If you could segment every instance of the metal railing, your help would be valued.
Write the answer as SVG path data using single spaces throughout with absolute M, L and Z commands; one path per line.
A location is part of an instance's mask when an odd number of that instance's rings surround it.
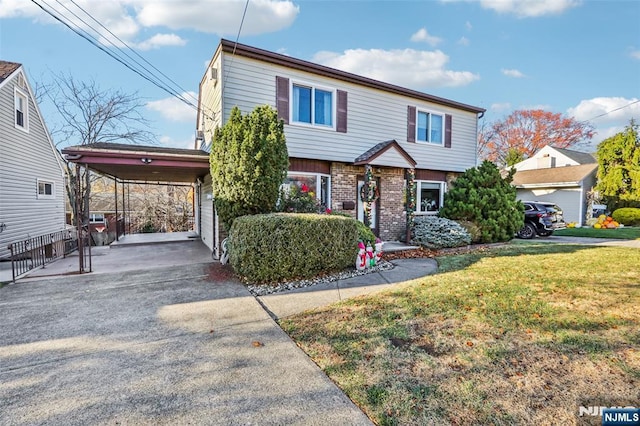
M 19 277 L 36 268 L 42 267 L 56 259 L 63 257 L 78 249 L 77 231 L 68 229 L 37 236 L 9 244 L 8 248 L 11 252 L 12 272 L 13 283 Z

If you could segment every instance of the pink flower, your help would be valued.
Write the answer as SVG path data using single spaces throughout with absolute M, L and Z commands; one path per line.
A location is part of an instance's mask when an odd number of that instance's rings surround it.
M 332 212 L 333 211 L 329 208 L 327 208 L 326 211 L 327 214 L 331 214 Z

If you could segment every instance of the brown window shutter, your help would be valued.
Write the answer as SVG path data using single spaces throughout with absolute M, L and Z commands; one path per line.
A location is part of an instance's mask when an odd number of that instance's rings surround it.
M 337 90 L 337 107 L 336 130 L 337 132 L 346 133 L 347 131 L 347 91 Z
M 408 106 L 407 125 L 407 142 L 415 142 L 416 130 L 416 107 L 412 106 Z
M 444 144 L 445 148 L 451 148 L 452 144 L 452 115 L 446 113 L 445 118 L 445 131 L 444 138 L 445 136 Z
M 278 118 L 283 120 L 285 124 L 289 124 L 289 79 L 284 77 L 276 76 L 276 106 Z

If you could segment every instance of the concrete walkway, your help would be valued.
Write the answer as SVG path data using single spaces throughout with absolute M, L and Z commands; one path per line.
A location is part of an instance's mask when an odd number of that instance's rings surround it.
M 387 289 L 400 283 L 437 272 L 437 263 L 434 259 L 426 258 L 418 259 L 400 259 L 392 261 L 395 266 L 392 270 L 377 272 L 304 288 L 257 297 L 265 308 L 271 313 L 274 318 L 282 318 L 315 308 L 328 305 L 346 299 Z
M 232 281 L 214 282 L 207 279 L 209 264 L 201 263 L 134 271 L 107 273 L 23 281 L 0 288 L 0 308 L 3 323 L 0 329 L 0 412 L 2 425 L 170 424 L 245 425 L 371 425 L 370 421 L 318 367 L 298 348 L 240 283 Z M 120 248 L 113 252 L 136 250 Z

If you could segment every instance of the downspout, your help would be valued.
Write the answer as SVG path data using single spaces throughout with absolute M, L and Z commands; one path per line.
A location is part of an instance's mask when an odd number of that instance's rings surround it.
M 116 241 L 119 241 L 118 233 L 118 201 L 117 182 L 117 178 L 114 177 L 114 187 L 115 207 L 115 225 Z
M 476 121 L 476 142 L 475 157 L 475 161 L 476 167 L 479 163 L 478 152 L 478 121 L 484 117 L 485 112 L 483 111 L 479 113 L 479 114 Z

